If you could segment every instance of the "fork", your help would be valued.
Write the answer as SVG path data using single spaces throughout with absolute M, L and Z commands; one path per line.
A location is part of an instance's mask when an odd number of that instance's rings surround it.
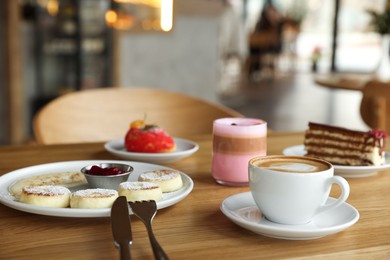
M 128 202 L 131 208 L 133 213 L 142 221 L 147 229 L 148 234 L 149 238 L 153 251 L 153 252 L 155 259 L 161 259 L 159 260 L 169 259 L 168 257 L 158 242 L 154 235 L 152 228 L 152 222 L 157 212 L 157 206 L 155 201 L 154 200 L 150 200 L 148 201 L 144 201 Z

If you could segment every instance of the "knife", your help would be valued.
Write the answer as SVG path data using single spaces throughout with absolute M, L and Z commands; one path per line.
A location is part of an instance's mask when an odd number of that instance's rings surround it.
M 131 226 L 128 207 L 127 200 L 125 196 L 119 196 L 114 202 L 111 211 L 111 218 L 112 230 L 115 244 L 120 250 L 120 260 L 126 260 L 131 259 L 130 249 L 129 246 L 132 242 L 132 237 Z

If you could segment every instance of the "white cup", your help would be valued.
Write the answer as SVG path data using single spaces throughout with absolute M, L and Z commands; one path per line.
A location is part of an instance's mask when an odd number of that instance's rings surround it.
M 350 188 L 348 182 L 343 178 L 339 176 L 334 176 L 334 169 L 331 164 L 323 160 L 302 156 L 294 156 L 275 155 L 252 158 L 249 162 L 249 180 L 251 193 L 257 206 L 265 217 L 272 222 L 291 225 L 309 223 L 316 215 L 325 211 L 333 209 L 345 202 L 349 195 Z M 338 199 L 329 204 L 326 204 L 333 183 L 339 185 L 341 189 L 341 193 Z

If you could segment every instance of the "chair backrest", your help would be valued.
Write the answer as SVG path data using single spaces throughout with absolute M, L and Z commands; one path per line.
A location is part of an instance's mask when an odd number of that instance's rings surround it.
M 361 117 L 366 124 L 373 129 L 384 130 L 390 133 L 390 82 L 383 82 L 374 80 L 367 83 L 363 90 L 363 95 L 360 108 Z
M 106 141 L 123 138 L 132 121 L 146 117 L 146 123 L 155 124 L 163 128 L 174 137 L 189 137 L 195 134 L 204 134 L 212 132 L 212 123 L 214 119 L 224 117 L 243 117 L 243 115 L 225 106 L 216 104 L 187 95 L 154 88 L 102 88 L 98 89 L 79 91 L 63 95 L 50 102 L 37 113 L 33 121 L 33 130 L 37 143 L 48 144 Z

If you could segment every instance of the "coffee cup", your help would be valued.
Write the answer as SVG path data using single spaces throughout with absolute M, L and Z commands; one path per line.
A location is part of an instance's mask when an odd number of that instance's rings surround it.
M 348 182 L 343 178 L 339 176 L 334 176 L 334 170 L 333 165 L 326 161 L 310 157 L 300 156 L 272 155 L 252 158 L 249 162 L 249 181 L 251 193 L 257 206 L 265 217 L 270 221 L 282 224 L 293 225 L 309 223 L 315 216 L 324 212 L 335 208 L 345 202 L 349 195 L 350 188 Z M 341 191 L 339 197 L 328 204 L 327 202 L 333 184 L 337 184 Z
M 213 139 L 212 162 L 212 174 L 217 183 L 224 185 L 235 186 L 249 186 L 248 173 L 248 163 L 251 158 L 258 156 L 262 156 L 266 155 L 267 145 L 267 123 L 261 119 L 249 118 L 221 118 L 213 121 Z

